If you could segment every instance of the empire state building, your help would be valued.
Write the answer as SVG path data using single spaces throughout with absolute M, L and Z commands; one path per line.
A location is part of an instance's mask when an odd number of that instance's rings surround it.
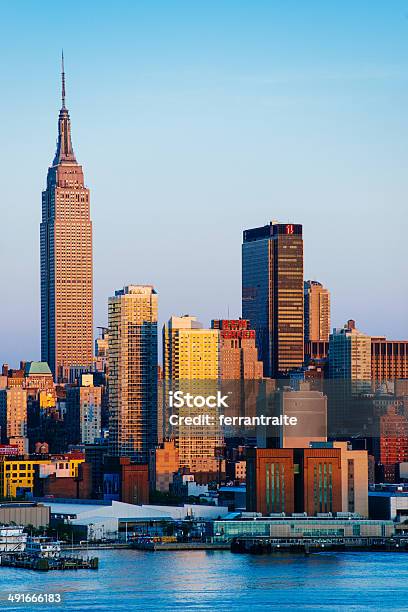
M 85 186 L 82 166 L 78 164 L 72 146 L 70 116 L 65 104 L 65 84 L 64 61 L 62 55 L 62 105 L 59 113 L 57 146 L 54 160 L 48 170 L 46 188 L 42 195 L 42 221 L 40 227 L 41 271 L 41 358 L 49 364 L 56 382 L 69 382 L 71 368 L 90 368 L 93 360 L 93 276 L 92 253 L 92 223 L 90 219 L 90 190 Z

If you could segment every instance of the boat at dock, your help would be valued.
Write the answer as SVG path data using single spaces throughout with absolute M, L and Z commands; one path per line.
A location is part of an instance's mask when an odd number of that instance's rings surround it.
M 24 531 L 24 526 L 5 525 L 1 525 L 0 528 L 0 553 L 5 552 L 15 552 L 24 551 L 26 547 L 27 535 Z
M 4 526 L 0 528 L 0 566 L 44 571 L 55 570 L 65 570 L 98 569 L 99 561 L 98 557 L 86 557 L 61 554 L 61 542 L 44 536 L 30 537 L 24 532 L 24 527 L 20 526 Z
M 41 558 L 51 558 L 56 559 L 60 557 L 61 549 L 61 543 L 57 540 L 53 540 L 47 537 L 43 536 L 37 537 L 28 537 L 27 539 L 25 551 L 26 554 Z
M 132 541 L 130 548 L 147 551 L 187 551 L 210 550 L 230 550 L 230 543 L 220 543 L 196 541 L 184 542 L 179 542 L 176 538 L 146 537 L 140 537 Z

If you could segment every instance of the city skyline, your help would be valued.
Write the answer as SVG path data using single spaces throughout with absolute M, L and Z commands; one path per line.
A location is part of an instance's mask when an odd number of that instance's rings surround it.
M 2 6 L 0 48 L 2 143 L 0 150 L 1 185 L 0 414 L 0 571 L 5 589 L 2 607 L 54 605 L 63 610 L 116 609 L 287 609 L 405 609 L 408 550 L 408 279 L 406 258 L 408 173 L 408 0 L 351 2 L 244 0 L 217 2 L 106 0 L 62 3 L 15 1 Z
M 363 36 L 368 53 L 360 43 L 356 72 L 365 76 L 359 86 L 342 38 L 335 32 L 333 64 L 323 62 L 311 47 L 302 67 L 302 79 L 293 72 L 301 45 L 299 40 L 286 60 L 260 62 L 259 47 L 250 47 L 250 62 L 257 61 L 258 70 L 251 78 L 251 95 L 241 83 L 252 70 L 237 52 L 237 29 L 227 30 L 228 52 L 218 46 L 209 54 L 199 80 L 190 71 L 197 56 L 189 60 L 177 56 L 176 66 L 186 68 L 177 76 L 164 57 L 162 45 L 156 49 L 151 60 L 131 45 L 123 66 L 115 71 L 123 57 L 123 48 L 109 57 L 89 54 L 82 38 L 67 48 L 71 112 L 75 116 L 74 135 L 78 159 L 86 164 L 88 181 L 92 187 L 96 245 L 95 262 L 95 325 L 107 324 L 107 299 L 115 287 L 131 283 L 152 283 L 160 293 L 160 324 L 175 312 L 192 312 L 205 322 L 216 317 L 240 315 L 240 241 L 242 229 L 276 220 L 303 224 L 305 240 L 305 277 L 321 281 L 332 295 L 332 328 L 341 326 L 351 316 L 363 332 L 395 339 L 406 336 L 404 259 L 398 255 L 406 223 L 403 174 L 404 162 L 406 78 L 400 70 L 406 51 L 400 13 L 377 9 L 367 16 L 374 25 L 384 17 L 387 31 L 380 42 Z M 58 97 L 58 53 L 63 36 L 49 42 L 54 51 L 25 57 L 37 78 L 29 77 L 30 105 L 15 93 L 28 82 L 18 76 L 22 58 L 11 43 L 4 68 L 14 108 L 12 113 L 7 95 L 1 108 L 10 119 L 5 127 L 6 154 L 0 159 L 6 176 L 12 176 L 22 151 L 32 159 L 18 191 L 4 184 L 5 221 L 9 230 L 2 240 L 2 259 L 10 263 L 5 269 L 0 332 L 0 358 L 14 366 L 20 358 L 39 359 L 38 234 L 38 187 L 43 188 L 43 170 L 48 163 Z M 285 50 L 297 33 L 296 24 L 272 46 L 261 28 L 260 39 L 269 51 Z M 392 231 L 375 238 L 387 210 L 393 210 Z M 273 16 L 285 23 L 289 17 L 285 11 L 273 13 L 262 7 L 273 29 Z M 218 90 L 214 79 L 217 50 L 223 60 Z M 174 240 L 181 223 L 191 219 L 181 241 Z M 359 32 L 362 13 L 360 8 L 350 29 Z M 108 74 L 114 97 L 101 82 L 102 74 Z M 117 217 L 109 218 L 107 204 L 114 201 Z M 208 32 L 209 20 L 202 13 L 201 31 Z M 347 129 L 343 136 L 334 128 L 334 119 Z M 138 56 L 129 80 L 121 78 Z M 378 114 L 381 118 L 381 143 L 377 144 Z M 204 211 L 199 215 L 200 231 L 196 232 L 196 210 Z M 208 250 L 209 236 L 220 248 Z M 154 66 L 150 82 L 146 75 L 151 61 Z M 36 114 L 29 126 L 21 118 Z M 381 54 L 384 63 L 376 65 L 376 52 Z M 226 23 L 226 13 L 221 11 L 220 24 Z M 257 32 L 261 8 L 255 13 Z M 253 23 L 248 25 L 248 35 L 253 36 Z M 391 47 L 390 29 L 396 28 Z M 151 27 L 151 14 L 144 14 Z M 353 105 L 346 101 L 353 92 Z M 140 45 L 147 45 L 146 33 Z M 320 17 L 329 21 L 329 12 Z M 193 151 L 193 164 L 187 162 Z M 244 167 L 249 177 L 242 178 Z

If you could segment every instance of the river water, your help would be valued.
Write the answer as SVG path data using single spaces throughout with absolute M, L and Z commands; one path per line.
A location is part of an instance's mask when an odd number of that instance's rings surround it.
M 150 552 L 123 550 L 97 551 L 101 565 L 98 571 L 89 570 L 41 573 L 22 569 L 0 568 L 0 609 L 8 611 L 60 610 L 66 612 L 129 612 L 135 610 L 173 611 L 177 610 L 216 611 L 314 610 L 321 611 L 408 610 L 408 553 L 332 553 L 328 552 L 309 555 L 286 554 L 263 556 L 237 555 L 228 551 Z M 62 604 L 14 604 L 7 600 L 7 593 L 61 593 Z

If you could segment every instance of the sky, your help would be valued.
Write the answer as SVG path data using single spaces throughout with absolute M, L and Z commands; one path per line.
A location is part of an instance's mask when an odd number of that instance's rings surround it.
M 408 339 L 407 208 L 408 172 L 408 1 L 402 0 L 285 1 L 237 0 L 175 1 L 22 2 L 0 4 L 0 178 L 0 256 L 1 260 L 0 309 L 0 363 L 40 359 L 39 236 L 42 191 L 54 153 L 60 104 L 60 53 L 64 47 L 68 107 L 71 115 L 73 146 L 91 192 L 94 247 L 94 294 L 95 326 L 107 324 L 107 298 L 126 284 L 153 284 L 158 290 L 160 325 L 174 314 L 195 314 L 207 326 L 211 318 L 240 316 L 242 230 L 275 221 L 304 224 L 305 278 L 317 279 L 331 290 L 333 327 L 353 317 L 362 331 L 395 339 Z

